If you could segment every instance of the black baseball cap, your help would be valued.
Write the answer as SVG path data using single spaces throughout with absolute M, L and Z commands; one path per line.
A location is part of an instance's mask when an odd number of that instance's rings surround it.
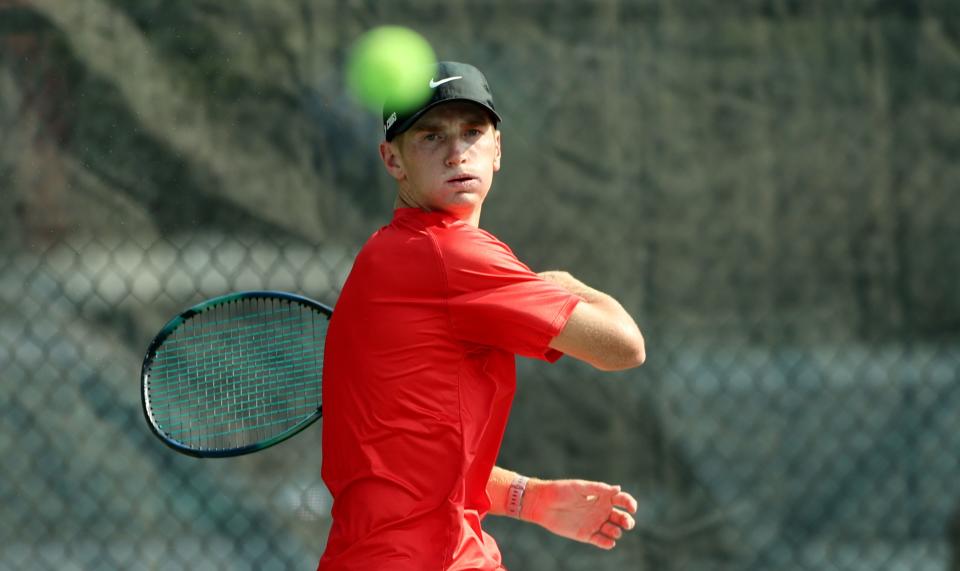
M 495 126 L 502 121 L 494 106 L 492 94 L 485 77 L 476 67 L 463 63 L 448 61 L 443 61 L 436 64 L 436 72 L 428 83 L 432 94 L 422 105 L 413 109 L 402 110 L 388 100 L 385 102 L 382 113 L 385 137 L 388 141 L 407 130 L 426 112 L 437 105 L 451 101 L 469 101 L 479 104 L 489 112 Z

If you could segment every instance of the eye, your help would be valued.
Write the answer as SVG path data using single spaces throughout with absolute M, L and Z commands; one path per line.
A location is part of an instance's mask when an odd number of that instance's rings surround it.
M 427 133 L 423 136 L 423 140 L 427 141 L 432 142 L 439 140 L 439 135 L 436 133 Z
M 467 136 L 472 137 L 477 137 L 481 135 L 482 135 L 482 131 L 480 129 L 476 128 L 471 128 L 466 131 Z

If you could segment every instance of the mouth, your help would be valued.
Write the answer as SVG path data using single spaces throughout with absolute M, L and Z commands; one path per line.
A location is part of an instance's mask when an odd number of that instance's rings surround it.
M 461 185 L 465 185 L 473 182 L 479 180 L 476 176 L 464 173 L 463 174 L 459 174 L 447 179 L 447 183 Z

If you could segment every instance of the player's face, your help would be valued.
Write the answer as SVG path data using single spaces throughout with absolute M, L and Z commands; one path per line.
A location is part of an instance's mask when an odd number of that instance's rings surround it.
M 462 219 L 477 222 L 481 206 L 491 187 L 494 173 L 499 170 L 501 157 L 500 134 L 495 128 L 488 113 L 480 106 L 467 102 L 452 102 L 439 105 L 426 113 L 409 129 L 389 143 L 385 142 L 381 145 L 381 155 L 389 172 L 399 183 L 398 203 L 405 206 L 448 212 Z

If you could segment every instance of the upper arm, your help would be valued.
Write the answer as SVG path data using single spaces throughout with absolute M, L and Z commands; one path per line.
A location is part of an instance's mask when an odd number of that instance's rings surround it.
M 551 348 L 588 363 L 599 369 L 606 370 L 620 370 L 638 366 L 645 361 L 645 350 L 643 337 L 633 320 L 628 316 L 620 315 L 609 304 L 581 301 L 574 309 L 563 329 L 550 343 Z
M 485 234 L 466 228 L 456 227 L 448 230 L 460 232 L 460 236 L 441 236 L 437 244 L 446 278 L 448 294 L 445 301 L 449 312 L 452 334 L 455 338 L 471 343 L 490 346 L 527 357 L 554 360 L 560 356 L 548 350 L 550 341 L 557 335 L 579 298 L 563 288 L 542 279 L 516 258 L 504 244 Z

